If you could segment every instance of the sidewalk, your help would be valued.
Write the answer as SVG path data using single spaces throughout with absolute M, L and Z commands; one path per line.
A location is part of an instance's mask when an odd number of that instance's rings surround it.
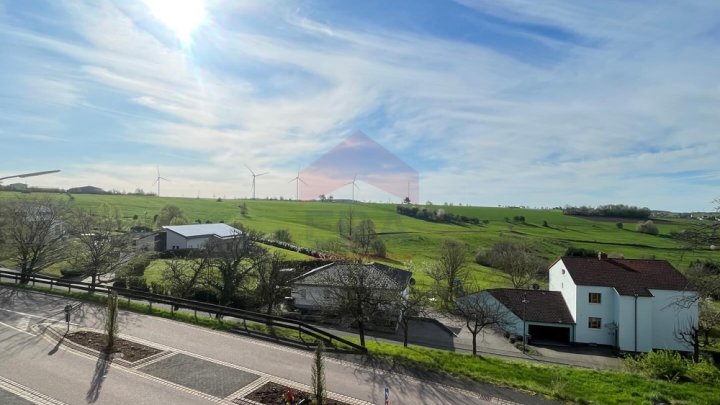
M 120 318 L 121 332 L 129 338 L 176 353 L 171 358 L 180 354 L 214 364 L 302 387 L 309 386 L 311 374 L 310 369 L 312 353 L 246 337 L 214 331 L 165 319 L 121 311 Z M 509 390 L 487 385 L 435 376 L 421 380 L 404 374 L 398 374 L 378 366 L 368 365 L 362 366 L 353 361 L 362 360 L 359 356 L 347 355 L 338 358 L 328 358 L 326 362 L 326 383 L 330 391 L 353 398 L 359 403 L 384 404 L 384 388 L 389 387 L 393 404 L 475 404 L 515 402 L 544 404 L 548 402 L 536 397 Z M 5 313 L 31 313 L 40 316 L 49 316 L 51 320 L 60 319 L 62 307 L 70 300 L 50 295 L 13 290 L 17 294 L 9 294 L 8 289 L 0 288 L 0 318 Z M 103 308 L 82 302 L 73 316 L 72 321 L 82 328 L 101 329 L 103 321 Z M 104 387 L 98 398 L 104 398 Z M 182 357 L 177 357 L 175 361 L 184 362 Z M 5 369 L 0 369 L 0 375 L 4 375 Z M 44 351 L 49 350 L 47 342 Z

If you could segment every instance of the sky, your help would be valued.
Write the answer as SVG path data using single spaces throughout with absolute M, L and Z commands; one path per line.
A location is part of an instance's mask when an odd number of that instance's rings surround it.
M 269 173 L 256 179 L 256 196 L 296 198 L 295 177 L 359 131 L 418 173 L 418 202 L 545 207 L 621 203 L 675 211 L 711 211 L 720 191 L 720 2 L 693 0 L 675 2 L 516 0 L 281 1 L 277 0 L 0 1 L 0 176 L 60 168 L 60 173 L 26 179 L 31 186 L 71 187 L 89 185 L 124 191 L 154 191 L 158 168 L 164 178 L 160 194 L 190 197 L 251 197 L 252 171 Z M 360 169 L 342 170 L 348 182 L 331 192 L 336 198 L 351 198 L 354 175 L 358 175 L 355 199 L 398 202 L 398 196 L 379 187 Z M 377 173 L 378 159 L 368 159 L 368 173 Z

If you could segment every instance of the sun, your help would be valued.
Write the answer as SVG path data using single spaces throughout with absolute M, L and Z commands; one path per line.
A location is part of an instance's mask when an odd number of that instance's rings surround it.
M 146 5 L 154 16 L 171 30 L 172 30 L 184 46 L 190 45 L 194 31 L 203 23 L 206 17 L 206 10 L 203 0 L 145 0 Z

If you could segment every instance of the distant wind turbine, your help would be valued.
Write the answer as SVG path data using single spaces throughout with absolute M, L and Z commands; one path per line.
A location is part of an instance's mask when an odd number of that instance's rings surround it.
M 352 201 L 355 202 L 355 188 L 360 189 L 359 186 L 358 187 L 356 183 L 357 179 L 357 174 L 356 174 L 351 182 L 345 184 L 345 185 L 349 185 L 352 184 Z
M 303 180 L 300 177 L 300 171 L 298 171 L 297 176 L 288 182 L 296 181 L 296 201 L 299 201 L 299 183 L 302 182 L 302 183 L 307 185 L 307 183 Z
M 160 197 L 160 186 L 161 180 L 170 181 L 169 179 L 165 178 L 160 176 L 159 165 L 157 168 L 157 176 L 155 181 L 153 184 L 153 185 L 157 184 L 157 196 Z
M 251 173 L 253 177 L 252 184 L 252 199 L 255 200 L 256 198 L 256 177 L 259 177 L 263 175 L 268 174 L 268 172 L 257 174 L 251 169 L 246 165 L 245 166 Z

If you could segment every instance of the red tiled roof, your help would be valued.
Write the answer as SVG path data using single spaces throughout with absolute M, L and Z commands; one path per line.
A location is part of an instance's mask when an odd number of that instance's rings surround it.
M 670 290 L 685 290 L 688 283 L 686 278 L 668 262 L 663 260 L 623 259 L 602 259 L 587 257 L 563 257 L 561 259 L 576 285 L 613 287 L 622 295 L 652 296 L 649 289 Z
M 571 324 L 575 323 L 563 298 L 559 291 L 516 289 L 502 288 L 485 290 L 522 320 L 524 315 L 526 321 L 542 322 L 547 323 Z M 522 301 L 525 296 L 527 301 L 524 311 Z

